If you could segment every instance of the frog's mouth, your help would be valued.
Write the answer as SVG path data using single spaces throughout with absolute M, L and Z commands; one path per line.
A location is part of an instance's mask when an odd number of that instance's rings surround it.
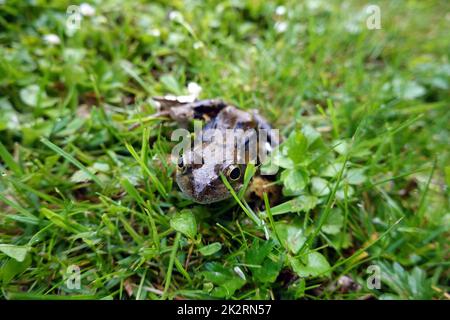
M 227 192 L 221 193 L 219 197 L 217 194 L 213 195 L 207 193 L 201 194 L 190 194 L 189 197 L 194 201 L 197 203 L 202 204 L 209 204 L 219 202 L 230 198 L 231 197 L 231 193 L 229 191 L 225 191 Z
M 210 184 L 200 185 L 198 184 L 194 185 L 190 184 L 186 186 L 185 184 L 178 182 L 181 191 L 192 200 L 197 203 L 202 204 L 208 204 L 217 202 L 225 200 L 231 197 L 231 194 L 227 188 L 223 184 L 221 185 L 217 183 L 216 185 Z
M 232 195 L 223 183 L 219 177 L 216 179 L 210 180 L 207 182 L 200 182 L 195 179 L 187 179 L 188 177 L 181 175 L 177 175 L 177 183 L 182 193 L 188 197 L 195 202 L 201 204 L 208 204 L 217 202 L 225 200 L 231 197 Z M 233 185 L 234 190 L 238 191 L 241 185 L 241 184 L 237 185 Z
M 229 163 L 219 164 L 207 161 L 200 165 L 193 165 L 185 166 L 180 170 L 177 171 L 176 180 L 179 187 L 183 193 L 194 201 L 201 204 L 208 204 L 224 200 L 230 198 L 231 194 L 228 189 L 222 181 L 221 174 L 226 174 L 231 167 Z M 229 181 L 234 190 L 236 191 L 242 186 L 242 179 L 229 179 Z

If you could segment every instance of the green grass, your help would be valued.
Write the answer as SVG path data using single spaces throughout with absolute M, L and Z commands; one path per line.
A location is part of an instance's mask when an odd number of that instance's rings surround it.
M 70 37 L 66 32 L 66 8 L 74 2 L 6 0 L 0 7 L 0 299 L 202 299 L 215 297 L 230 299 L 449 299 L 449 175 L 450 71 L 449 4 L 445 1 L 375 1 L 381 8 L 381 30 L 367 30 L 365 9 L 359 2 L 285 1 L 286 14 L 275 14 L 282 1 L 160 1 L 96 1 L 94 17 L 84 17 L 78 30 Z M 203 88 L 201 98 L 221 98 L 245 109 L 257 107 L 285 136 L 283 145 L 270 161 L 281 166 L 277 182 L 283 189 L 282 202 L 261 213 L 237 193 L 229 200 L 211 207 L 193 204 L 182 195 L 173 180 L 174 166 L 167 160 L 174 144 L 169 137 L 176 124 L 151 116 L 156 111 L 148 97 L 169 93 L 185 94 L 188 83 L 194 81 Z M 381 289 L 371 289 L 366 286 L 371 264 L 381 268 Z M 80 267 L 81 288 L 68 287 L 73 275 L 66 272 L 73 265 Z M 57 34 L 61 43 L 52 45 L 43 40 L 47 34 Z M 342 286 L 344 278 L 353 280 L 353 286 Z

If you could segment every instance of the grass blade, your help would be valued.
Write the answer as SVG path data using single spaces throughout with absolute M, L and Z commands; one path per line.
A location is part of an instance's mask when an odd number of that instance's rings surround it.
M 102 188 L 104 188 L 103 183 L 80 162 L 71 155 L 45 138 L 41 138 L 41 142 L 44 144 L 56 153 L 60 155 L 75 166 L 86 174 L 96 183 Z
M 4 145 L 0 142 L 0 156 L 11 171 L 12 171 L 17 175 L 19 176 L 23 174 L 21 167 L 16 162 L 13 157 L 8 151 Z

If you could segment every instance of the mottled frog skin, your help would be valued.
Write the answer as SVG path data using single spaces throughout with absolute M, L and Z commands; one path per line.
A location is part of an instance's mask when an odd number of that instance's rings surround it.
M 191 163 L 185 159 L 191 159 L 196 151 L 195 147 L 191 150 L 186 152 L 179 158 L 177 167 L 176 180 L 181 192 L 197 203 L 208 204 L 224 200 L 232 196 L 221 179 L 221 172 L 225 177 L 236 192 L 242 187 L 247 164 L 237 164 L 235 153 L 225 161 L 218 164 L 213 157 L 203 157 L 203 161 L 199 164 Z M 224 136 L 227 129 L 241 129 L 245 130 L 252 129 L 256 132 L 261 129 L 270 130 L 271 128 L 267 121 L 258 114 L 257 110 L 243 111 L 232 105 L 216 99 L 195 101 L 191 103 L 176 103 L 176 101 L 168 101 L 163 98 L 154 98 L 168 114 L 182 126 L 186 126 L 188 122 L 194 119 L 201 119 L 206 122 L 202 130 L 214 129 L 222 131 Z M 226 142 L 222 141 L 218 142 L 211 139 L 204 138 L 201 143 L 203 154 L 218 147 L 217 143 L 222 143 L 224 148 Z M 267 144 L 258 144 L 258 148 L 265 148 L 268 152 L 278 143 L 277 138 L 269 135 Z

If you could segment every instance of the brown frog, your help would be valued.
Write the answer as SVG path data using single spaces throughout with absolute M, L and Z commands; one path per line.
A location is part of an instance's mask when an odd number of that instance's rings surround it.
M 279 144 L 279 137 L 273 133 L 268 122 L 255 110 L 243 111 L 232 105 L 216 99 L 187 102 L 178 101 L 175 97 L 171 99 L 155 97 L 154 100 L 158 102 L 164 114 L 168 115 L 184 127 L 194 119 L 200 119 L 205 121 L 199 143 L 193 148 L 184 152 L 178 159 L 176 177 L 177 184 L 182 192 L 193 201 L 203 204 L 209 204 L 230 198 L 231 194 L 223 182 L 221 176 L 222 174 L 236 192 L 243 186 L 245 170 L 250 160 L 250 144 L 256 142 L 256 154 L 266 154 Z M 262 197 L 262 190 L 271 194 L 277 193 L 273 188 L 267 187 L 264 181 L 268 183 L 270 179 L 261 178 L 258 171 L 252 181 L 257 182 L 257 186 L 250 186 L 248 190 L 254 190 L 254 196 Z M 223 133 L 222 138 L 231 131 L 236 133 L 240 138 L 242 149 L 238 150 L 238 145 L 227 139 L 217 139 L 208 137 L 208 132 Z M 228 155 L 223 161 L 218 161 L 212 155 L 217 150 L 229 150 L 224 152 Z M 260 141 L 256 136 L 263 131 L 267 132 L 263 136 L 268 138 Z M 201 161 L 191 161 L 200 154 Z M 257 157 L 254 162 L 257 166 L 261 163 Z

